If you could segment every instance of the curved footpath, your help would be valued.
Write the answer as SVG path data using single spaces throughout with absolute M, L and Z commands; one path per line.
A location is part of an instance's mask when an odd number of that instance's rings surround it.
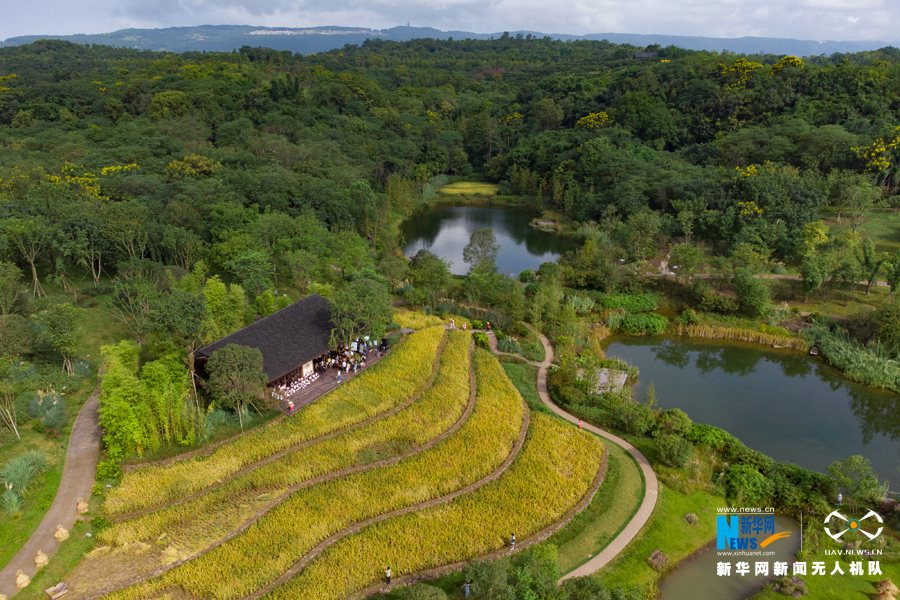
M 645 479 L 646 484 L 645 495 L 639 508 L 629 523 L 601 552 L 586 563 L 565 575 L 562 579 L 584 576 L 595 572 L 610 563 L 635 537 L 650 517 L 655 507 L 658 496 L 658 480 L 646 457 L 636 448 L 626 441 L 608 432 L 584 422 L 582 428 L 594 433 L 624 448 L 637 460 Z M 576 425 L 581 420 L 565 411 L 551 401 L 547 387 L 547 375 L 554 356 L 552 346 L 543 334 L 538 334 L 545 351 L 545 359 L 539 366 L 537 387 L 542 402 L 558 416 Z
M 89 501 L 94 484 L 101 436 L 98 409 L 99 379 L 97 387 L 80 411 L 72 427 L 61 481 L 53 503 L 35 532 L 16 555 L 0 572 L 0 593 L 12 598 L 18 591 L 15 584 L 16 571 L 20 569 L 31 578 L 38 572 L 34 560 L 38 550 L 42 550 L 48 557 L 52 557 L 61 545 L 54 537 L 58 524 L 70 530 L 78 519 L 77 504 L 79 497 Z

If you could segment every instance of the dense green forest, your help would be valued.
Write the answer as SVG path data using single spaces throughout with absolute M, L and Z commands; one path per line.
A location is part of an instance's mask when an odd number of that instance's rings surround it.
M 177 421 L 167 436 L 191 443 L 197 436 L 170 409 L 193 391 L 182 370 L 192 368 L 195 349 L 291 301 L 271 291 L 292 284 L 296 298 L 313 291 L 337 299 L 363 295 L 385 301 L 387 290 L 408 293 L 415 303 L 435 305 L 443 297 L 494 310 L 494 323 L 521 321 L 527 309 L 521 286 L 491 271 L 490 240 L 484 240 L 489 260 L 473 262 L 473 272 L 456 292 L 448 292 L 446 266 L 427 252 L 408 262 L 396 223 L 453 176 L 498 182 L 503 196 L 515 196 L 564 216 L 585 244 L 525 289 L 532 323 L 555 322 L 548 307 L 560 305 L 539 282 L 603 292 L 636 291 L 620 265 L 655 257 L 661 240 L 681 242 L 671 250 L 687 276 L 701 259 L 693 247 L 730 261 L 737 300 L 697 284 L 694 295 L 703 310 L 761 316 L 768 312 L 768 294 L 751 272 L 771 259 L 800 265 L 808 294 L 836 282 L 869 279 L 890 264 L 846 236 L 834 236 L 817 219 L 826 204 L 857 225 L 872 207 L 897 205 L 900 89 L 900 50 L 888 47 L 876 52 L 813 58 L 745 56 L 648 47 L 658 58 L 633 59 L 633 47 L 590 41 L 567 42 L 506 35 L 494 40 L 370 42 L 308 57 L 249 46 L 233 53 L 159 53 L 48 41 L 0 49 L 0 308 L 0 348 L 7 360 L 32 353 L 36 324 L 69 373 L 75 369 L 78 311 L 66 309 L 66 295 L 43 298 L 47 284 L 78 301 L 80 293 L 108 294 L 117 315 L 157 367 L 138 380 L 135 347 L 108 350 L 127 403 L 142 389 L 159 400 L 128 417 L 134 432 Z M 122 455 L 154 444 L 136 432 L 120 449 Z M 638 329 L 665 325 L 631 322 Z

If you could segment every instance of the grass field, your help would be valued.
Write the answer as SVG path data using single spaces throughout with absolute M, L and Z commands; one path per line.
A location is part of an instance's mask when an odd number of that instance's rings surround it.
M 689 556 L 715 537 L 715 518 L 716 508 L 726 506 L 726 500 L 698 490 L 687 496 L 673 491 L 662 484 L 656 511 L 637 537 L 615 561 L 596 574 L 609 588 L 636 583 L 648 584 L 656 581 L 659 575 L 646 561 L 653 551 L 658 549 L 665 553 L 673 564 Z M 696 513 L 699 517 L 699 522 L 693 526 L 684 520 L 687 513 Z
M 456 182 L 443 187 L 439 191 L 440 194 L 447 195 L 487 196 L 492 196 L 496 194 L 499 188 L 498 184 L 475 182 Z
M 895 209 L 885 208 L 868 211 L 867 219 L 857 228 L 857 233 L 862 237 L 872 237 L 877 252 L 886 252 L 891 254 L 900 249 L 900 213 Z M 842 213 L 842 223 L 838 224 L 836 218 L 836 211 L 830 207 L 820 212 L 820 218 L 830 227 L 833 232 L 838 232 L 851 229 L 852 220 Z

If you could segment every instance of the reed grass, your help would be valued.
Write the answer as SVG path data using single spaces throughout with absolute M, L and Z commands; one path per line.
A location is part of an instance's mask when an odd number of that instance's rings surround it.
M 686 325 L 675 321 L 669 321 L 668 332 L 675 335 L 699 338 L 724 339 L 754 343 L 770 346 L 778 346 L 803 351 L 807 350 L 807 342 L 803 338 L 765 333 L 745 328 L 739 328 L 721 327 L 699 324 Z

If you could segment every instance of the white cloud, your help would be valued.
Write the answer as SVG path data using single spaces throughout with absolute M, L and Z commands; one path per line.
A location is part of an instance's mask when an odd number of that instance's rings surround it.
M 894 24 L 900 21 L 900 2 L 883 0 L 552 0 L 375 0 L 83 0 L 77 4 L 68 0 L 4 0 L 4 18 L 0 23 L 0 39 L 18 35 L 43 34 L 101 33 L 128 27 L 161 27 L 209 24 L 243 24 L 287 27 L 325 25 L 338 25 L 385 28 L 410 22 L 416 26 L 429 26 L 445 30 L 465 30 L 483 33 L 524 29 L 549 33 L 647 33 L 718 37 L 758 36 L 840 40 L 897 39 Z

